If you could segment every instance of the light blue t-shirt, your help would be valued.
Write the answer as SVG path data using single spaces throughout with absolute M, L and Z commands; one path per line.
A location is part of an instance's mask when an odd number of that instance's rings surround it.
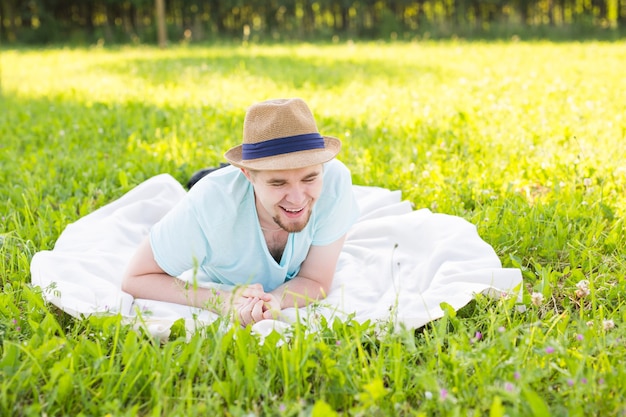
M 324 246 L 336 241 L 346 233 L 358 217 L 358 207 L 353 193 L 350 171 L 336 159 L 324 164 L 322 193 L 313 208 L 309 223 L 300 233 L 290 233 L 280 263 L 275 262 L 268 249 L 258 219 L 252 185 L 238 168 L 231 166 L 217 170 L 196 183 L 186 196 L 151 229 L 150 240 L 156 262 L 168 275 L 179 276 L 188 270 L 197 270 L 195 276 L 199 284 L 212 282 L 230 285 L 261 283 L 266 291 L 270 291 L 297 275 L 311 245 Z

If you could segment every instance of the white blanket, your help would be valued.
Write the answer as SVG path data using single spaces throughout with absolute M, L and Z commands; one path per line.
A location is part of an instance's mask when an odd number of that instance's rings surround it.
M 329 319 L 350 317 L 360 322 L 368 320 L 386 322 L 390 320 L 411 328 L 417 328 L 444 315 L 440 305 L 444 302 L 456 309 L 463 307 L 478 293 L 521 295 L 522 277 L 518 269 L 503 268 L 493 248 L 481 239 L 473 225 L 459 217 L 433 213 L 426 209 L 413 211 L 409 202 L 401 201 L 400 192 L 373 187 L 352 186 L 361 211 L 361 217 L 349 232 L 337 266 L 334 282 L 328 297 L 313 308 L 285 310 L 280 320 L 266 320 L 254 325 L 252 329 L 265 336 L 274 329 L 284 331 L 295 318 L 316 320 L 320 313 Z M 130 322 L 140 320 L 157 337 L 166 337 L 172 324 L 182 318 L 189 330 L 210 323 L 218 317 L 208 311 L 170 303 L 137 299 L 121 291 L 121 278 L 126 265 L 135 248 L 155 223 L 184 196 L 186 191 L 172 176 L 162 174 L 145 181 L 120 198 L 67 226 L 57 241 L 53 250 L 37 252 L 31 262 L 32 283 L 42 288 L 45 299 L 76 318 L 95 314 L 120 314 Z

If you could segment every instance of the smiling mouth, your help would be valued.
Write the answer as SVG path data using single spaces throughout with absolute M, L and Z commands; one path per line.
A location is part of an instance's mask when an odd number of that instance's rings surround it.
M 280 212 L 277 211 L 275 217 L 273 217 L 274 222 L 280 226 L 284 230 L 290 233 L 296 233 L 302 231 L 308 223 L 311 215 L 311 210 L 310 203 L 305 203 L 304 206 L 296 208 L 287 208 L 279 205 Z
M 299 208 L 295 209 L 289 209 L 281 206 L 281 210 L 282 209 L 286 212 L 292 214 L 297 214 L 303 211 L 304 209 L 304 207 Z

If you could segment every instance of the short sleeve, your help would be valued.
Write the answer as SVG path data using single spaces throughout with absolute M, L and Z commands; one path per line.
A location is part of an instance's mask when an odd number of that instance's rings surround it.
M 172 276 L 178 276 L 186 271 L 200 266 L 209 254 L 210 250 L 209 244 L 198 221 L 197 216 L 192 207 L 192 200 L 189 194 L 169 212 L 151 229 L 150 240 L 155 260 L 160 267 L 168 274 Z
M 357 202 L 352 189 L 351 173 L 345 165 L 337 160 L 333 160 L 325 165 L 324 182 L 324 190 L 316 209 L 316 222 L 314 235 L 312 241 L 312 245 L 323 246 L 333 243 L 347 233 L 359 216 L 359 210 Z

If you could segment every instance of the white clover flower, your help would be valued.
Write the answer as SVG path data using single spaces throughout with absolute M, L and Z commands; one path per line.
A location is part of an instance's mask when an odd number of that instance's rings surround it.
M 577 289 L 575 293 L 578 298 L 583 298 L 589 295 L 590 293 L 589 285 L 589 281 L 587 280 L 580 280 L 576 285 Z
M 603 329 L 606 331 L 613 329 L 615 326 L 615 324 L 613 320 L 609 319 L 605 320 L 603 320 Z
M 542 305 L 544 300 L 544 297 L 542 293 L 537 292 L 533 292 L 531 295 L 531 300 L 533 305 L 538 306 Z

